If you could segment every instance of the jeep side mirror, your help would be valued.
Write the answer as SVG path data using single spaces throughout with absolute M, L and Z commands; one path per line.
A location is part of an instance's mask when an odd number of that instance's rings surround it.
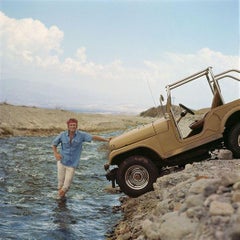
M 160 101 L 163 102 L 164 102 L 164 98 L 162 94 L 160 96 Z
M 163 95 L 161 94 L 159 99 L 162 111 L 163 116 L 165 117 L 165 110 L 163 105 L 164 99 Z

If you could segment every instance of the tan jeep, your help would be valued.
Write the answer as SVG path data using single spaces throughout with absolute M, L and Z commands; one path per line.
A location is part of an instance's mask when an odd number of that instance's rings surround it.
M 153 184 L 159 176 L 163 175 L 164 170 L 172 166 L 183 166 L 188 163 L 204 160 L 210 158 L 210 152 L 216 149 L 225 148 L 232 151 L 234 158 L 240 158 L 240 85 L 239 70 L 230 70 L 214 76 L 211 66 L 204 70 L 172 84 L 166 86 L 167 100 L 165 110 L 162 103 L 163 117 L 149 124 L 130 131 L 112 139 L 109 144 L 110 150 L 109 161 L 105 166 L 107 180 L 113 180 L 113 187 L 115 179 L 122 192 L 132 197 L 136 197 L 153 189 Z M 110 165 L 116 165 L 118 166 L 110 171 Z M 175 103 L 178 103 L 180 107 L 176 107 Z M 164 98 L 161 95 L 161 103 Z M 184 117 L 188 114 L 189 117 Z

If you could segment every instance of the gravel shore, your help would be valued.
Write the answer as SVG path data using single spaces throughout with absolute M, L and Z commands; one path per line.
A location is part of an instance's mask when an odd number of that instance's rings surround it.
M 179 170 L 173 169 L 170 174 L 158 178 L 154 186 L 154 190 L 137 198 L 132 198 L 124 197 L 120 199 L 121 203 L 121 209 L 123 213 L 123 219 L 117 224 L 113 234 L 107 239 L 128 240 L 132 239 L 143 240 L 240 240 L 240 159 L 231 160 L 223 159 L 219 160 L 210 160 L 186 165 L 184 170 Z

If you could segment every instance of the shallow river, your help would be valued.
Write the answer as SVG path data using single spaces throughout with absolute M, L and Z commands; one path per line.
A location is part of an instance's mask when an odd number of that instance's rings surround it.
M 68 193 L 66 202 L 60 202 L 56 200 L 57 190 L 57 176 L 56 161 L 54 158 L 51 147 L 52 137 L 13 137 L 15 138 L 0 139 L 0 239 L 84 239 L 89 240 L 106 239 L 106 235 L 111 231 L 115 223 L 119 220 L 121 216 L 112 212 L 112 207 L 118 205 L 120 195 L 107 193 L 104 189 L 111 184 L 106 180 L 103 165 L 106 161 L 106 150 L 104 150 L 104 143 L 99 142 L 85 143 L 82 155 L 79 168 L 77 169 L 72 187 Z

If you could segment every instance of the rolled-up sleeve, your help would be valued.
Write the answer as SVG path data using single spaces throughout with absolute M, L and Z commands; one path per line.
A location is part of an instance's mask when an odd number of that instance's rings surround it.
M 52 145 L 57 146 L 60 144 L 61 140 L 61 138 L 62 134 L 60 134 L 52 141 Z
M 81 133 L 84 135 L 83 140 L 85 142 L 91 142 L 92 140 L 92 135 L 88 133 L 84 132 Z

